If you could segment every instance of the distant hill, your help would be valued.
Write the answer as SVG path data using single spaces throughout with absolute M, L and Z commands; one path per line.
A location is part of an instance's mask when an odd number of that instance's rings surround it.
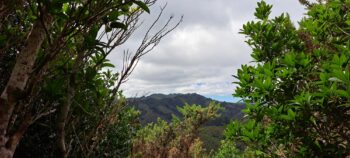
M 140 121 L 141 121 L 142 126 L 151 122 L 156 122 L 158 117 L 169 122 L 171 121 L 172 115 L 181 116 L 177 109 L 177 106 L 182 107 L 187 103 L 191 105 L 194 104 L 205 106 L 207 106 L 211 101 L 215 101 L 211 99 L 195 93 L 189 94 L 167 94 L 169 95 L 161 94 L 153 94 L 145 97 L 133 98 L 128 98 L 128 104 L 133 107 L 141 111 Z M 201 129 L 200 135 L 207 149 L 215 149 L 219 145 L 219 141 L 222 137 L 222 133 L 224 129 L 224 126 L 228 124 L 232 120 L 240 119 L 243 117 L 243 113 L 241 111 L 245 106 L 241 103 L 233 103 L 216 101 L 221 104 L 224 109 L 220 112 L 221 116 L 218 118 L 209 122 Z

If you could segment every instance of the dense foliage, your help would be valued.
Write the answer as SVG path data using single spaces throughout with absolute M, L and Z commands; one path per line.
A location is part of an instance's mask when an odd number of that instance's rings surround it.
M 219 104 L 212 102 L 207 106 L 205 107 L 198 105 L 191 105 L 187 104 L 182 107 L 178 107 L 179 112 L 182 114 L 182 117 L 180 118 L 173 115 L 173 120 L 169 123 L 159 118 L 156 123 L 151 123 L 137 132 L 133 145 L 132 153 L 131 157 L 184 157 L 182 158 L 190 157 L 202 157 L 204 153 L 203 143 L 198 136 L 199 128 L 205 123 L 211 119 L 218 117 L 218 111 L 222 108 Z
M 66 157 L 70 156 L 75 157 L 105 157 L 125 156 L 129 154 L 131 147 L 131 138 L 138 127 L 137 120 L 138 112 L 126 107 L 125 99 L 121 94 L 120 85 L 126 81 L 141 57 L 152 50 L 159 43 L 161 39 L 175 28 L 179 23 L 171 24 L 173 16 L 161 26 L 157 25 L 164 9 L 162 8 L 156 19 L 146 31 L 140 45 L 135 48 L 135 52 L 124 51 L 124 58 L 118 73 L 113 73 L 108 69 L 114 66 L 107 60 L 107 56 L 129 39 L 140 24 L 139 17 L 146 12 L 150 13 L 149 6 L 154 4 L 156 0 L 52 0 L 2 0 L 0 4 L 0 71 L 1 75 L 0 82 L 1 97 L 0 102 L 0 157 L 10 158 L 14 156 L 23 157 Z M 15 152 L 19 143 L 18 153 Z
M 287 13 L 274 18 L 269 17 L 272 6 L 267 4 L 263 1 L 258 3 L 255 15 L 257 19 L 244 25 L 241 33 L 247 36 L 247 42 L 253 50 L 251 54 L 256 64 L 248 65 L 242 65 L 236 76 L 238 86 L 234 95 L 243 99 L 247 106 L 245 111 L 247 118 L 243 123 L 235 122 L 230 123 L 225 132 L 226 137 L 217 157 L 224 157 L 242 154 L 246 156 L 259 157 L 345 157 L 350 155 L 350 53 L 350 0 L 327 0 L 312 4 L 304 2 L 307 6 L 307 14 L 299 23 L 299 28 L 294 27 Z M 243 152 L 234 148 L 237 143 L 242 143 L 246 146 Z

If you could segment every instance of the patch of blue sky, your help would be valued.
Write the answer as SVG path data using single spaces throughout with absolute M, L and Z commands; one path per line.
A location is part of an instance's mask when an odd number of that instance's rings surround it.
M 211 98 L 211 99 L 219 101 L 226 102 L 236 103 L 240 101 L 242 99 L 240 98 L 234 97 L 231 95 L 205 95 L 205 97 Z

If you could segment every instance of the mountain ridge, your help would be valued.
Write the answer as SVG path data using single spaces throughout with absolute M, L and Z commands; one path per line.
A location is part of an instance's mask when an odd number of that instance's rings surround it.
M 164 94 L 160 93 L 157 93 L 137 98 L 136 97 L 132 98 L 128 98 L 129 105 L 141 111 L 141 115 L 140 120 L 143 125 L 149 123 L 157 121 L 158 117 L 166 121 L 170 122 L 172 118 L 172 114 L 176 115 L 181 117 L 179 111 L 178 113 L 177 107 L 183 107 L 186 103 L 191 105 L 194 104 L 203 106 L 207 106 L 210 102 L 214 101 L 215 102 L 220 103 L 223 108 L 220 112 L 222 116 L 216 119 L 209 124 L 214 125 L 224 125 L 228 123 L 232 118 L 232 120 L 239 119 L 243 118 L 243 114 L 241 111 L 246 106 L 242 103 L 235 103 L 218 101 L 195 93 L 189 93 L 185 94 L 179 93 Z
M 219 113 L 220 117 L 209 121 L 202 127 L 201 127 L 199 132 L 199 136 L 204 143 L 204 147 L 208 150 L 206 151 L 216 150 L 219 145 L 220 147 L 220 140 L 222 140 L 225 127 L 231 120 L 239 120 L 243 118 L 243 113 L 241 112 L 246 106 L 242 103 L 238 103 L 222 102 L 211 99 L 195 93 L 191 93 L 183 94 L 180 93 L 166 94 L 157 93 L 137 98 L 128 98 L 128 102 L 129 106 L 133 107 L 141 112 L 140 121 L 143 126 L 147 125 L 148 123 L 157 122 L 157 119 L 160 118 L 168 122 L 172 120 L 173 115 L 182 118 L 176 107 L 183 107 L 186 103 L 190 105 L 195 104 L 199 105 L 206 106 L 213 101 L 221 104 L 223 108 Z

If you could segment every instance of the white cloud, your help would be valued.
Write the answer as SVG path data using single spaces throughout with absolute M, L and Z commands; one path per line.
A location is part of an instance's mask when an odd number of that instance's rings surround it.
M 232 75 L 236 73 L 241 64 L 246 64 L 251 61 L 250 54 L 250 48 L 246 45 L 244 36 L 238 33 L 243 24 L 254 19 L 253 15 L 256 5 L 257 0 L 240 1 L 238 0 L 175 0 L 159 0 L 159 5 L 156 4 L 151 10 L 153 14 L 144 17 L 148 20 L 154 18 L 155 14 L 158 10 L 158 6 L 168 1 L 167 15 L 171 14 L 180 16 L 184 13 L 185 18 L 181 26 L 174 31 L 159 44 L 153 51 L 142 58 L 128 82 L 122 86 L 125 93 L 128 96 L 142 95 L 152 93 L 199 93 L 207 96 L 222 95 L 231 95 L 236 87 L 232 83 L 234 79 Z M 294 22 L 298 21 L 304 12 L 303 7 L 295 0 L 270 0 L 266 2 L 274 4 L 272 16 L 278 15 L 284 12 L 289 12 Z M 127 47 L 134 47 L 141 36 L 138 35 L 128 43 Z M 114 55 L 109 58 L 118 65 L 120 56 Z

